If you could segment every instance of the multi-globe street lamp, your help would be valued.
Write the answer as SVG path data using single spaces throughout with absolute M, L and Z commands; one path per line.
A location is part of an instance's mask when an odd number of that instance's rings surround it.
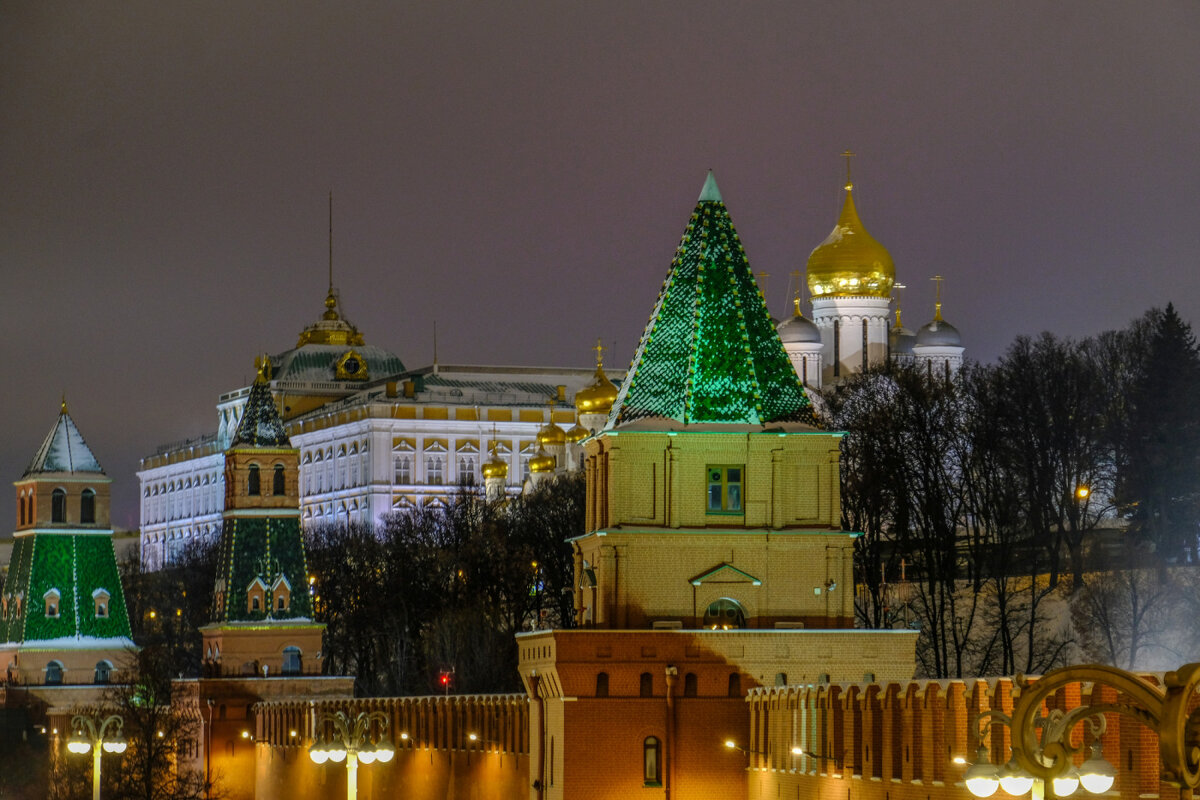
M 332 714 L 324 714 L 317 721 L 317 731 L 314 743 L 309 750 L 310 759 L 318 765 L 330 761 L 337 763 L 345 762 L 347 770 L 347 800 L 357 800 L 357 771 L 359 763 L 368 764 L 375 762 L 386 763 L 394 757 L 395 749 L 388 736 L 388 717 L 381 711 L 361 712 L 352 718 L 346 713 L 339 711 Z M 373 723 L 377 723 L 378 735 L 373 741 L 372 735 Z
M 977 797 L 989 797 L 1000 787 L 1013 796 L 1032 791 L 1034 800 L 1047 796 L 1068 797 L 1080 786 L 1094 795 L 1109 791 L 1116 779 L 1116 769 L 1102 757 L 1100 738 L 1105 730 L 1105 714 L 1114 713 L 1129 717 L 1152 729 L 1159 738 L 1163 782 L 1190 789 L 1200 788 L 1200 728 L 1190 718 L 1191 697 L 1200 689 L 1200 664 L 1188 664 L 1165 674 L 1161 688 L 1125 671 L 1102 665 L 1074 666 L 1053 670 L 1035 681 L 1017 678 L 1018 691 L 1011 716 L 997 710 L 984 711 L 974 718 L 975 733 L 980 744 L 974 763 L 963 773 L 967 790 Z M 1043 700 L 1069 685 L 1085 683 L 1093 685 L 1090 702 L 1067 711 L 1056 709 L 1042 715 Z M 990 762 L 984 742 L 986 731 L 997 723 L 1012 729 L 1011 759 L 1001 768 Z M 1084 745 L 1072 745 L 1073 732 L 1087 723 L 1092 741 L 1089 757 L 1076 769 L 1074 757 L 1083 753 Z M 1115 700 L 1098 699 L 1097 687 L 1115 690 Z
M 68 751 L 74 754 L 87 754 L 90 750 L 93 754 L 92 779 L 92 800 L 100 800 L 101 766 L 101 751 L 119 755 L 127 749 L 127 743 L 122 734 L 124 721 L 120 715 L 114 714 L 101 720 L 87 715 L 76 715 L 72 720 L 73 732 L 66 744 Z

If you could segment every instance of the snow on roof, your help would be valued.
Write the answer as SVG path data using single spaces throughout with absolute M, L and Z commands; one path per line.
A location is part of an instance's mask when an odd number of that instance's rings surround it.
M 25 651 L 34 650 L 70 650 L 121 649 L 136 649 L 134 642 L 127 637 L 110 637 L 106 638 L 89 636 L 68 636 L 51 639 L 30 640 L 26 639 L 21 645 L 21 649 Z
M 36 473 L 61 472 L 75 473 L 79 472 L 98 473 L 103 474 L 103 470 L 70 416 L 64 408 L 25 472 L 25 476 Z

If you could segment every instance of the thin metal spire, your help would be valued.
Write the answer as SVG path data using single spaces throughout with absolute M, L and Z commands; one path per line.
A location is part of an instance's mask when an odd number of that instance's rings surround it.
M 851 168 L 851 160 L 856 154 L 847 149 L 840 155 L 846 159 L 846 189 L 848 190 L 852 189 Z
M 329 253 L 328 274 L 329 294 L 333 295 L 333 231 L 332 212 L 333 208 L 332 201 L 332 189 L 329 192 L 329 232 L 328 236 L 329 242 Z
M 942 282 L 944 281 L 944 277 L 940 275 L 935 275 L 930 279 L 936 283 L 935 308 L 935 321 L 942 321 L 941 310 L 942 305 L 941 298 Z

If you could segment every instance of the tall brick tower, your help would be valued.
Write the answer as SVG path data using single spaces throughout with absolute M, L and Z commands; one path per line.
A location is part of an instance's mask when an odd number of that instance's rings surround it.
M 225 458 L 225 501 L 220 558 L 214 593 L 213 622 L 202 629 L 205 669 L 211 675 L 275 675 L 320 674 L 323 625 L 313 621 L 302 535 L 299 522 L 298 450 L 291 446 L 262 369 L 247 398 L 245 411 Z
M 531 732 L 532 798 L 668 798 L 746 797 L 745 762 L 724 741 L 748 748 L 745 695 L 755 687 L 840 680 L 911 678 L 915 633 L 853 630 L 853 533 L 841 530 L 838 433 L 823 431 L 772 322 L 714 178 L 709 174 L 604 429 L 585 440 L 587 492 L 586 532 L 574 541 L 576 629 L 519 634 L 520 670 L 535 705 Z
M 68 412 L 64 401 L 58 418 L 20 480 L 15 483 L 17 495 L 17 519 L 12 556 L 0 603 L 0 660 L 7 671 L 7 681 L 28 684 L 103 684 L 122 679 L 121 673 L 132 656 L 134 647 L 112 540 L 109 516 L 109 488 L 110 482 Z

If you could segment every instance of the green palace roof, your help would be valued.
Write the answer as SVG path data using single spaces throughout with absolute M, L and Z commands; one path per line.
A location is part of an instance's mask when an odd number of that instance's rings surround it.
M 684 425 L 711 423 L 753 425 L 792 422 L 820 428 L 807 396 L 779 338 L 713 176 L 710 171 L 608 420 L 609 429 L 647 418 L 665 418 Z
M 232 441 L 231 447 L 280 447 L 287 448 L 291 446 L 267 382 L 260 371 L 259 375 L 252 386 L 240 421 Z

